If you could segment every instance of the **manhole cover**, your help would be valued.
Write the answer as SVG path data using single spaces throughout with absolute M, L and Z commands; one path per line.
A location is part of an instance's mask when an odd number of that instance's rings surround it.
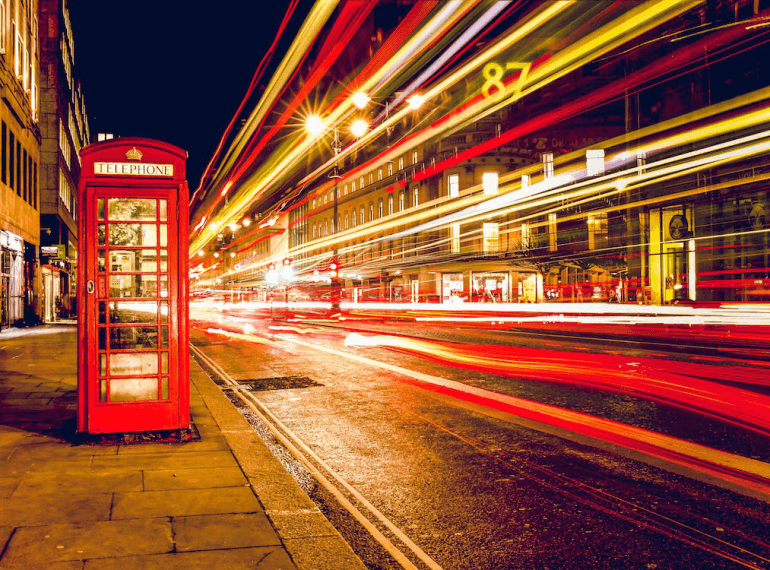
M 248 387 L 252 391 L 276 390 L 289 389 L 298 389 L 316 386 L 322 386 L 322 384 L 316 382 L 308 377 L 302 376 L 285 376 L 281 377 L 272 377 L 257 379 L 236 380 L 240 385 Z

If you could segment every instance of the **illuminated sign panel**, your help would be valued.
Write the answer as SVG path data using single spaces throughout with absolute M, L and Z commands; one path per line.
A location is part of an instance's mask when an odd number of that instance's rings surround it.
M 136 163 L 112 162 L 96 162 L 94 165 L 94 171 L 96 175 L 114 175 L 137 176 L 155 176 L 174 177 L 174 164 L 168 164 Z

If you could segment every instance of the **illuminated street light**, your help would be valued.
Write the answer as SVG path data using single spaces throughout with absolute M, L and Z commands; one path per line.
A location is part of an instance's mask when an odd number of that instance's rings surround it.
M 231 258 L 233 258 L 237 255 L 236 254 L 235 252 L 231 252 L 230 255 Z
M 228 224 L 228 228 L 233 232 L 238 231 L 236 230 L 240 227 L 235 223 L 230 223 L 232 224 Z
M 420 108 L 423 104 L 425 102 L 425 98 L 421 95 L 417 94 L 413 94 L 412 96 L 407 99 L 407 103 L 412 110 L 416 110 Z
M 214 255 L 215 258 L 218 258 L 219 257 L 219 253 L 217 252 L 215 252 Z
M 219 227 L 219 222 L 213 221 L 212 221 L 209 226 L 212 231 L 216 231 Z
M 198 251 L 198 256 L 202 257 L 203 255 L 204 257 L 204 252 L 205 251 L 202 250 Z
M 351 131 L 353 135 L 357 138 L 361 138 L 368 130 L 368 124 L 363 119 L 359 119 L 354 121 L 351 127 Z
M 354 94 L 352 98 L 352 102 L 357 108 L 362 109 L 365 107 L 370 100 L 369 96 L 365 93 L 359 91 Z
M 305 126 L 307 131 L 314 137 L 320 136 L 324 130 L 324 125 L 323 120 L 319 117 L 315 115 L 312 115 L 307 118 Z
M 242 225 L 245 227 L 249 227 L 251 224 L 251 219 L 249 218 L 244 218 L 242 221 Z

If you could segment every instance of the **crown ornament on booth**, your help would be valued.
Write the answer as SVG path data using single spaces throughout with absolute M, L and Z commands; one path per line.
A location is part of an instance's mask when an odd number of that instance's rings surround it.
M 138 161 L 142 159 L 143 155 L 144 154 L 134 147 L 133 148 L 126 152 L 126 158 L 130 160 L 136 160 Z

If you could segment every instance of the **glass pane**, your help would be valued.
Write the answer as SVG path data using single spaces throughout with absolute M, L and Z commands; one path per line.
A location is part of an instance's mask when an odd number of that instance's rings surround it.
M 164 249 L 160 249 L 160 271 L 163 272 L 167 272 L 168 270 L 167 264 L 168 256 L 168 250 Z
M 129 375 L 135 375 L 158 374 L 158 353 L 154 352 L 138 352 L 136 353 L 112 353 L 110 356 L 110 375 L 116 376 Z
M 160 310 L 160 322 L 164 323 L 168 322 L 169 306 L 167 301 L 161 301 Z
M 110 220 L 126 220 L 153 221 L 157 219 L 157 207 L 155 199 L 137 199 L 111 198 L 109 201 L 108 212 Z
M 101 354 L 99 355 L 100 363 L 100 371 L 99 375 L 102 376 L 106 376 L 107 364 L 107 358 L 106 354 Z
M 155 323 L 157 320 L 157 313 L 158 307 L 156 301 L 146 302 L 136 302 L 116 301 L 110 303 L 110 323 L 117 323 L 135 324 L 144 323 Z
M 97 219 L 101 221 L 105 219 L 105 207 L 104 198 L 98 198 L 97 201 Z
M 106 402 L 107 400 L 107 381 L 102 379 L 99 383 L 100 387 L 99 400 L 99 402 Z
M 125 350 L 148 348 L 157 348 L 158 340 L 158 333 L 156 327 L 114 327 L 110 329 L 110 349 Z
M 109 231 L 109 245 L 114 246 L 155 246 L 157 242 L 157 233 L 155 224 L 110 224 Z
M 107 312 L 106 303 L 104 302 L 100 302 L 99 305 L 99 315 L 98 320 L 99 324 L 105 324 L 107 323 L 106 316 Z
M 103 328 L 99 328 L 98 333 L 98 349 L 101 350 L 106 350 L 106 328 L 101 327 Z
M 110 381 L 110 402 L 126 402 L 131 401 L 154 400 L 158 398 L 158 383 L 157 378 L 132 378 L 128 379 L 116 379 Z
M 162 326 L 161 329 L 161 348 L 166 348 L 168 347 L 169 335 L 168 326 Z
M 106 268 L 105 254 L 105 250 L 99 250 L 98 255 L 98 272 L 103 273 L 105 272 Z
M 160 207 L 159 210 L 160 214 L 159 218 L 162 222 L 167 220 L 167 200 L 163 199 L 160 199 L 159 202 Z
M 167 224 L 161 224 L 159 225 L 160 235 L 160 245 L 165 248 L 168 244 L 167 235 Z
M 140 275 L 112 275 L 110 278 L 110 289 L 109 293 L 111 298 L 142 297 L 157 297 L 157 275 L 153 274 L 142 274 Z
M 167 352 L 162 352 L 161 355 L 161 373 L 164 374 L 168 374 L 169 372 L 169 353 Z
M 157 272 L 157 249 L 142 249 L 140 250 L 110 250 L 110 268 L 111 272 Z
M 160 280 L 160 296 L 164 298 L 168 298 L 168 280 L 167 276 L 163 275 L 161 275 Z
M 98 245 L 102 245 L 101 246 L 105 245 L 105 225 L 103 224 L 99 224 L 97 229 L 98 239 Z
M 168 378 L 166 377 L 162 377 L 161 380 L 161 399 L 166 400 L 169 398 L 168 389 Z

